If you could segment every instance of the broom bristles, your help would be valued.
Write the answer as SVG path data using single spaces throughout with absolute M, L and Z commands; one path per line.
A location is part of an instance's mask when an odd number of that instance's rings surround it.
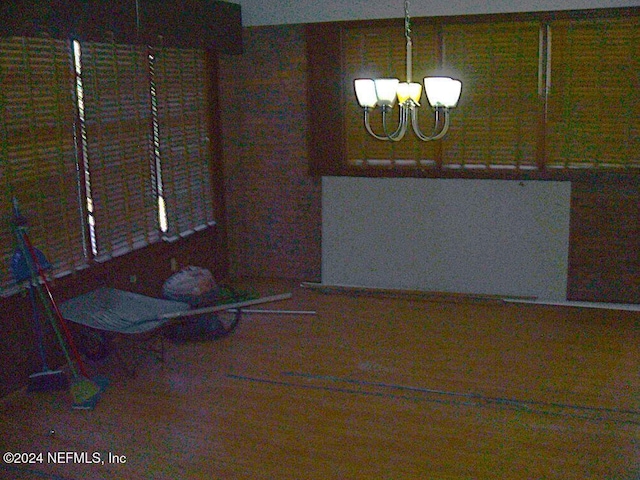
M 74 402 L 74 404 L 82 404 L 95 397 L 101 393 L 102 389 L 97 384 L 90 380 L 86 378 L 80 377 L 73 382 L 70 389 Z
M 109 383 L 108 378 L 99 375 L 90 380 L 84 377 L 80 377 L 71 387 L 71 391 L 73 396 L 74 401 L 72 407 L 73 409 L 90 410 L 94 409 L 102 393 L 107 387 Z

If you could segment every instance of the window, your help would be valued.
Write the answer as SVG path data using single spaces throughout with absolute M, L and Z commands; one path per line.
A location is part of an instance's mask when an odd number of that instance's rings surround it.
M 76 72 L 79 72 L 78 95 L 82 100 L 79 117 L 83 143 L 82 160 L 85 183 L 86 212 L 92 256 L 97 260 L 117 256 L 159 240 L 157 202 L 154 197 L 153 171 L 155 164 L 151 147 L 151 93 L 149 79 L 149 59 L 146 47 L 100 43 L 74 43 Z
M 154 72 L 157 113 L 157 138 L 155 139 L 160 168 L 160 187 L 166 211 L 167 226 L 163 230 L 165 237 L 170 240 L 213 225 L 213 204 L 211 200 L 211 170 L 208 121 L 206 113 L 206 96 L 207 82 L 202 73 L 205 69 L 205 56 L 203 51 L 182 49 L 164 48 L 154 52 Z M 206 198 L 210 201 L 201 201 Z
M 411 131 L 401 142 L 384 142 L 371 138 L 363 127 L 362 111 L 358 106 L 353 93 L 353 79 L 360 77 L 391 76 L 404 79 L 404 37 L 401 23 L 388 21 L 346 22 L 330 28 L 323 24 L 307 26 L 309 74 L 310 134 L 310 160 L 312 173 L 321 175 L 458 176 L 477 178 L 569 178 L 581 171 L 638 175 L 640 167 L 640 90 L 638 86 L 640 9 L 626 8 L 594 11 L 492 15 L 449 18 L 413 19 L 412 35 L 414 42 L 414 81 L 430 74 L 447 74 L 463 81 L 462 99 L 452 112 L 451 129 L 443 140 L 424 143 L 414 139 Z M 332 64 L 322 57 L 325 51 L 337 51 L 337 60 Z M 420 115 L 430 117 L 430 109 L 424 104 Z M 344 105 L 338 115 L 328 105 Z M 423 130 L 427 132 L 430 119 L 422 118 Z M 332 116 L 320 112 L 320 108 L 331 109 Z M 372 121 L 379 118 L 378 112 L 373 112 Z
M 0 93 L 0 177 L 4 193 L 0 201 L 3 219 L 10 218 L 12 199 L 16 198 L 29 221 L 32 240 L 54 266 L 52 274 L 61 275 L 87 266 L 93 261 L 103 261 L 165 238 L 172 240 L 214 224 L 210 169 L 211 153 L 208 142 L 207 87 L 205 53 L 198 50 L 165 49 L 155 53 L 146 47 L 108 43 L 70 42 L 43 39 L 12 38 L 0 40 L 0 77 L 3 87 Z M 0 226 L 0 252 L 3 264 L 0 287 L 9 287 L 13 282 L 8 267 L 15 248 L 8 220 Z
M 540 27 L 539 23 L 522 21 L 443 25 L 442 37 L 443 65 L 456 72 L 463 83 L 463 94 L 458 106 L 452 113 L 452 126 L 448 135 L 443 141 L 443 155 L 442 164 L 445 168 L 488 169 L 536 169 L 538 164 L 537 149 L 539 138 L 539 122 L 543 113 L 542 93 L 539 88 L 543 73 L 539 66 L 542 61 L 542 54 L 540 46 Z
M 1 195 L 0 200 L 0 273 L 0 286 L 5 287 L 11 283 L 9 268 L 11 258 L 16 248 L 10 225 L 13 197 L 18 200 L 22 214 L 28 218 L 30 239 L 37 248 L 43 250 L 56 273 L 61 274 L 86 266 L 88 261 L 83 246 L 83 223 L 79 200 L 79 187 L 73 128 L 75 113 L 73 98 L 73 79 L 68 42 L 14 37 L 0 40 L 0 166 Z
M 637 16 L 620 19 L 616 18 L 592 20 L 565 20 L 553 22 L 550 26 L 549 37 L 551 55 L 550 62 L 548 117 L 548 163 L 551 168 L 613 168 L 640 167 L 640 76 L 640 23 Z

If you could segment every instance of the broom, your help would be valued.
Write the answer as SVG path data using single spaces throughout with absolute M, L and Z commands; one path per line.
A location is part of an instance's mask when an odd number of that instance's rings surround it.
M 23 252 L 18 249 L 14 254 L 11 261 L 11 271 L 16 282 L 29 280 L 29 296 L 32 309 L 33 321 L 34 330 L 37 338 L 39 355 L 42 365 L 42 371 L 29 375 L 28 391 L 38 391 L 61 390 L 67 389 L 69 385 L 68 379 L 62 370 L 50 370 L 47 364 L 42 321 L 40 316 L 35 294 L 34 290 L 35 288 L 33 275 L 27 265 L 27 260 L 24 256 Z M 48 265 L 45 258 L 44 260 L 45 265 Z
M 37 289 L 50 321 L 70 368 L 73 379 L 70 386 L 70 390 L 73 400 L 73 408 L 80 409 L 93 409 L 97 403 L 98 397 L 106 385 L 100 385 L 89 379 L 86 370 L 64 320 L 60 313 L 54 300 L 44 272 L 41 267 L 26 233 L 22 230 L 17 232 L 30 252 L 34 277 L 37 274 L 44 284 L 49 298 L 46 298 L 39 284 L 37 284 Z M 51 307 L 55 308 L 59 323 L 63 330 L 66 341 L 61 332 Z M 72 359 L 67 346 L 69 346 L 75 358 L 75 364 Z
M 88 379 L 87 373 L 66 323 L 55 301 L 36 250 L 31 243 L 26 231 L 24 216 L 20 216 L 17 205 L 18 200 L 14 199 L 14 210 L 15 230 L 19 245 L 35 280 L 36 287 L 47 314 L 48 318 L 70 367 L 73 379 L 70 389 L 74 401 L 73 408 L 80 409 L 93 409 L 101 393 L 108 383 L 104 378 L 96 379 L 97 383 Z M 43 283 L 48 295 L 48 302 L 37 280 L 38 276 Z M 79 372 L 76 368 L 67 348 L 67 344 L 71 347 Z M 64 332 L 66 343 L 56 321 L 56 316 Z M 51 309 L 52 306 L 55 311 L 55 316 Z
M 38 340 L 38 347 L 42 365 L 42 371 L 29 375 L 29 383 L 27 390 L 31 392 L 36 391 L 66 390 L 69 386 L 69 382 L 67 377 L 62 370 L 50 370 L 47 364 L 44 342 L 43 328 L 37 305 L 34 290 L 34 285 L 29 285 L 29 294 L 32 307 L 33 319 Z

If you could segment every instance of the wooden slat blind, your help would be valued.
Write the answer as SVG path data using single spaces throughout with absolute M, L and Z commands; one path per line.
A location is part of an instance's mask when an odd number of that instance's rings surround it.
M 539 124 L 544 106 L 539 90 L 540 58 L 540 27 L 538 22 L 503 22 L 505 23 L 443 24 L 440 42 L 434 25 L 418 25 L 412 29 L 414 48 L 414 81 L 420 81 L 428 74 L 449 74 L 463 80 L 462 100 L 452 113 L 452 129 L 442 144 L 442 159 L 438 158 L 438 144 L 419 142 L 410 131 L 401 142 L 382 142 L 369 137 L 362 125 L 362 114 L 353 93 L 353 78 L 389 76 L 405 79 L 405 39 L 399 26 L 347 28 L 344 35 L 345 92 L 347 159 L 352 164 L 360 160 L 389 159 L 398 165 L 421 166 L 441 165 L 446 168 L 496 168 L 529 169 L 538 167 L 537 151 L 540 132 Z M 430 134 L 431 111 L 423 94 L 421 112 L 423 132 Z M 376 131 L 382 131 L 380 123 L 374 123 Z M 376 111 L 372 117 L 380 119 Z
M 408 132 L 408 137 L 397 143 L 379 141 L 369 136 L 363 126 L 362 111 L 357 104 L 353 90 L 353 79 L 387 76 L 404 78 L 404 39 L 401 22 L 353 22 L 341 27 L 341 90 L 336 92 L 343 104 L 343 148 L 335 148 L 336 163 L 345 166 L 389 166 L 392 174 L 404 175 L 396 167 L 421 167 L 420 175 L 457 175 L 453 171 L 464 171 L 464 176 L 493 171 L 540 175 L 545 178 L 575 169 L 637 173 L 640 166 L 640 87 L 638 80 L 640 65 L 640 30 L 637 10 L 609 10 L 600 15 L 591 12 L 552 15 L 544 14 L 500 19 L 414 19 L 414 80 L 421 80 L 424 74 L 444 74 L 459 78 L 464 83 L 461 99 L 451 115 L 451 129 L 444 139 L 435 143 L 420 143 Z M 312 128 L 323 131 L 331 128 L 330 120 L 325 115 Z M 380 132 L 379 111 L 372 112 L 374 130 Z M 323 149 L 323 165 L 331 165 L 327 151 Z M 423 118 L 429 110 L 422 105 Z
M 640 54 L 640 38 L 639 17 L 610 19 L 556 21 L 551 24 L 551 70 L 549 100 L 547 163 L 550 167 L 565 168 L 612 168 L 640 167 Z
M 13 239 L 8 220 L 11 214 L 11 199 L 15 196 L 19 201 L 22 212 L 28 218 L 32 243 L 43 251 L 54 267 L 52 274 L 63 274 L 86 265 L 87 261 L 84 250 L 82 220 L 79 207 L 78 180 L 73 129 L 75 114 L 73 95 L 73 70 L 68 42 L 45 39 L 14 38 L 0 40 L 0 180 L 3 193 L 0 197 L 0 218 L 6 219 L 0 224 L 0 286 L 10 286 L 9 261 L 14 249 Z
M 399 22 L 395 25 L 346 29 L 343 36 L 344 48 L 343 53 L 345 74 L 344 87 L 345 109 L 345 132 L 348 162 L 358 164 L 363 161 L 390 160 L 392 164 L 433 165 L 437 161 L 434 142 L 424 143 L 417 140 L 410 128 L 402 142 L 387 142 L 376 140 L 367 133 L 363 125 L 363 115 L 355 97 L 353 82 L 355 78 L 369 78 L 392 77 L 406 82 L 405 40 L 403 23 Z M 420 83 L 426 75 L 433 72 L 438 65 L 436 30 L 430 25 L 417 25 L 412 27 L 413 55 L 413 80 Z M 423 106 L 421 122 L 423 132 L 429 134 L 432 129 L 433 121 L 431 109 Z M 372 113 L 372 126 L 376 132 L 382 133 L 382 129 L 379 112 Z M 393 131 L 398 122 L 398 108 L 396 104 L 389 123 Z M 426 106 L 427 100 L 423 93 L 422 103 Z
M 146 47 L 101 43 L 82 43 L 82 76 L 84 95 L 84 111 L 87 146 L 84 159 L 85 173 L 88 178 L 89 215 L 95 225 L 93 240 L 94 255 L 98 261 L 122 254 L 159 240 L 158 209 L 153 181 L 155 165 L 153 158 L 151 137 L 152 127 L 148 53 Z
M 168 227 L 166 235 L 169 239 L 188 234 L 214 224 L 213 201 L 211 186 L 211 155 L 209 147 L 206 92 L 207 80 L 205 76 L 205 51 L 197 50 L 163 48 L 156 52 L 154 74 L 157 99 L 157 116 L 159 131 L 159 158 L 164 197 L 166 203 Z
M 443 163 L 444 167 L 481 168 L 535 168 L 537 164 L 536 150 L 539 139 L 539 123 L 544 101 L 539 97 L 540 27 L 537 22 L 505 22 L 501 23 L 455 24 L 443 26 L 443 63 L 459 73 L 463 88 L 460 103 L 452 112 L 452 125 L 449 133 L 443 141 Z

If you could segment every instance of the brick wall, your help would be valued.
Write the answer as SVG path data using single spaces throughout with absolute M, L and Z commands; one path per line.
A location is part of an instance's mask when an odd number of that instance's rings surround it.
M 606 180 L 572 183 L 570 251 L 569 260 L 568 299 L 573 300 L 598 301 L 628 303 L 640 303 L 640 180 L 636 179 L 611 178 Z
M 308 176 L 307 148 L 306 53 L 303 27 L 287 26 L 249 28 L 244 30 L 244 54 L 240 56 L 222 56 L 220 63 L 220 87 L 221 91 L 228 245 L 232 275 L 286 278 L 316 281 L 320 279 L 321 223 L 321 181 Z

